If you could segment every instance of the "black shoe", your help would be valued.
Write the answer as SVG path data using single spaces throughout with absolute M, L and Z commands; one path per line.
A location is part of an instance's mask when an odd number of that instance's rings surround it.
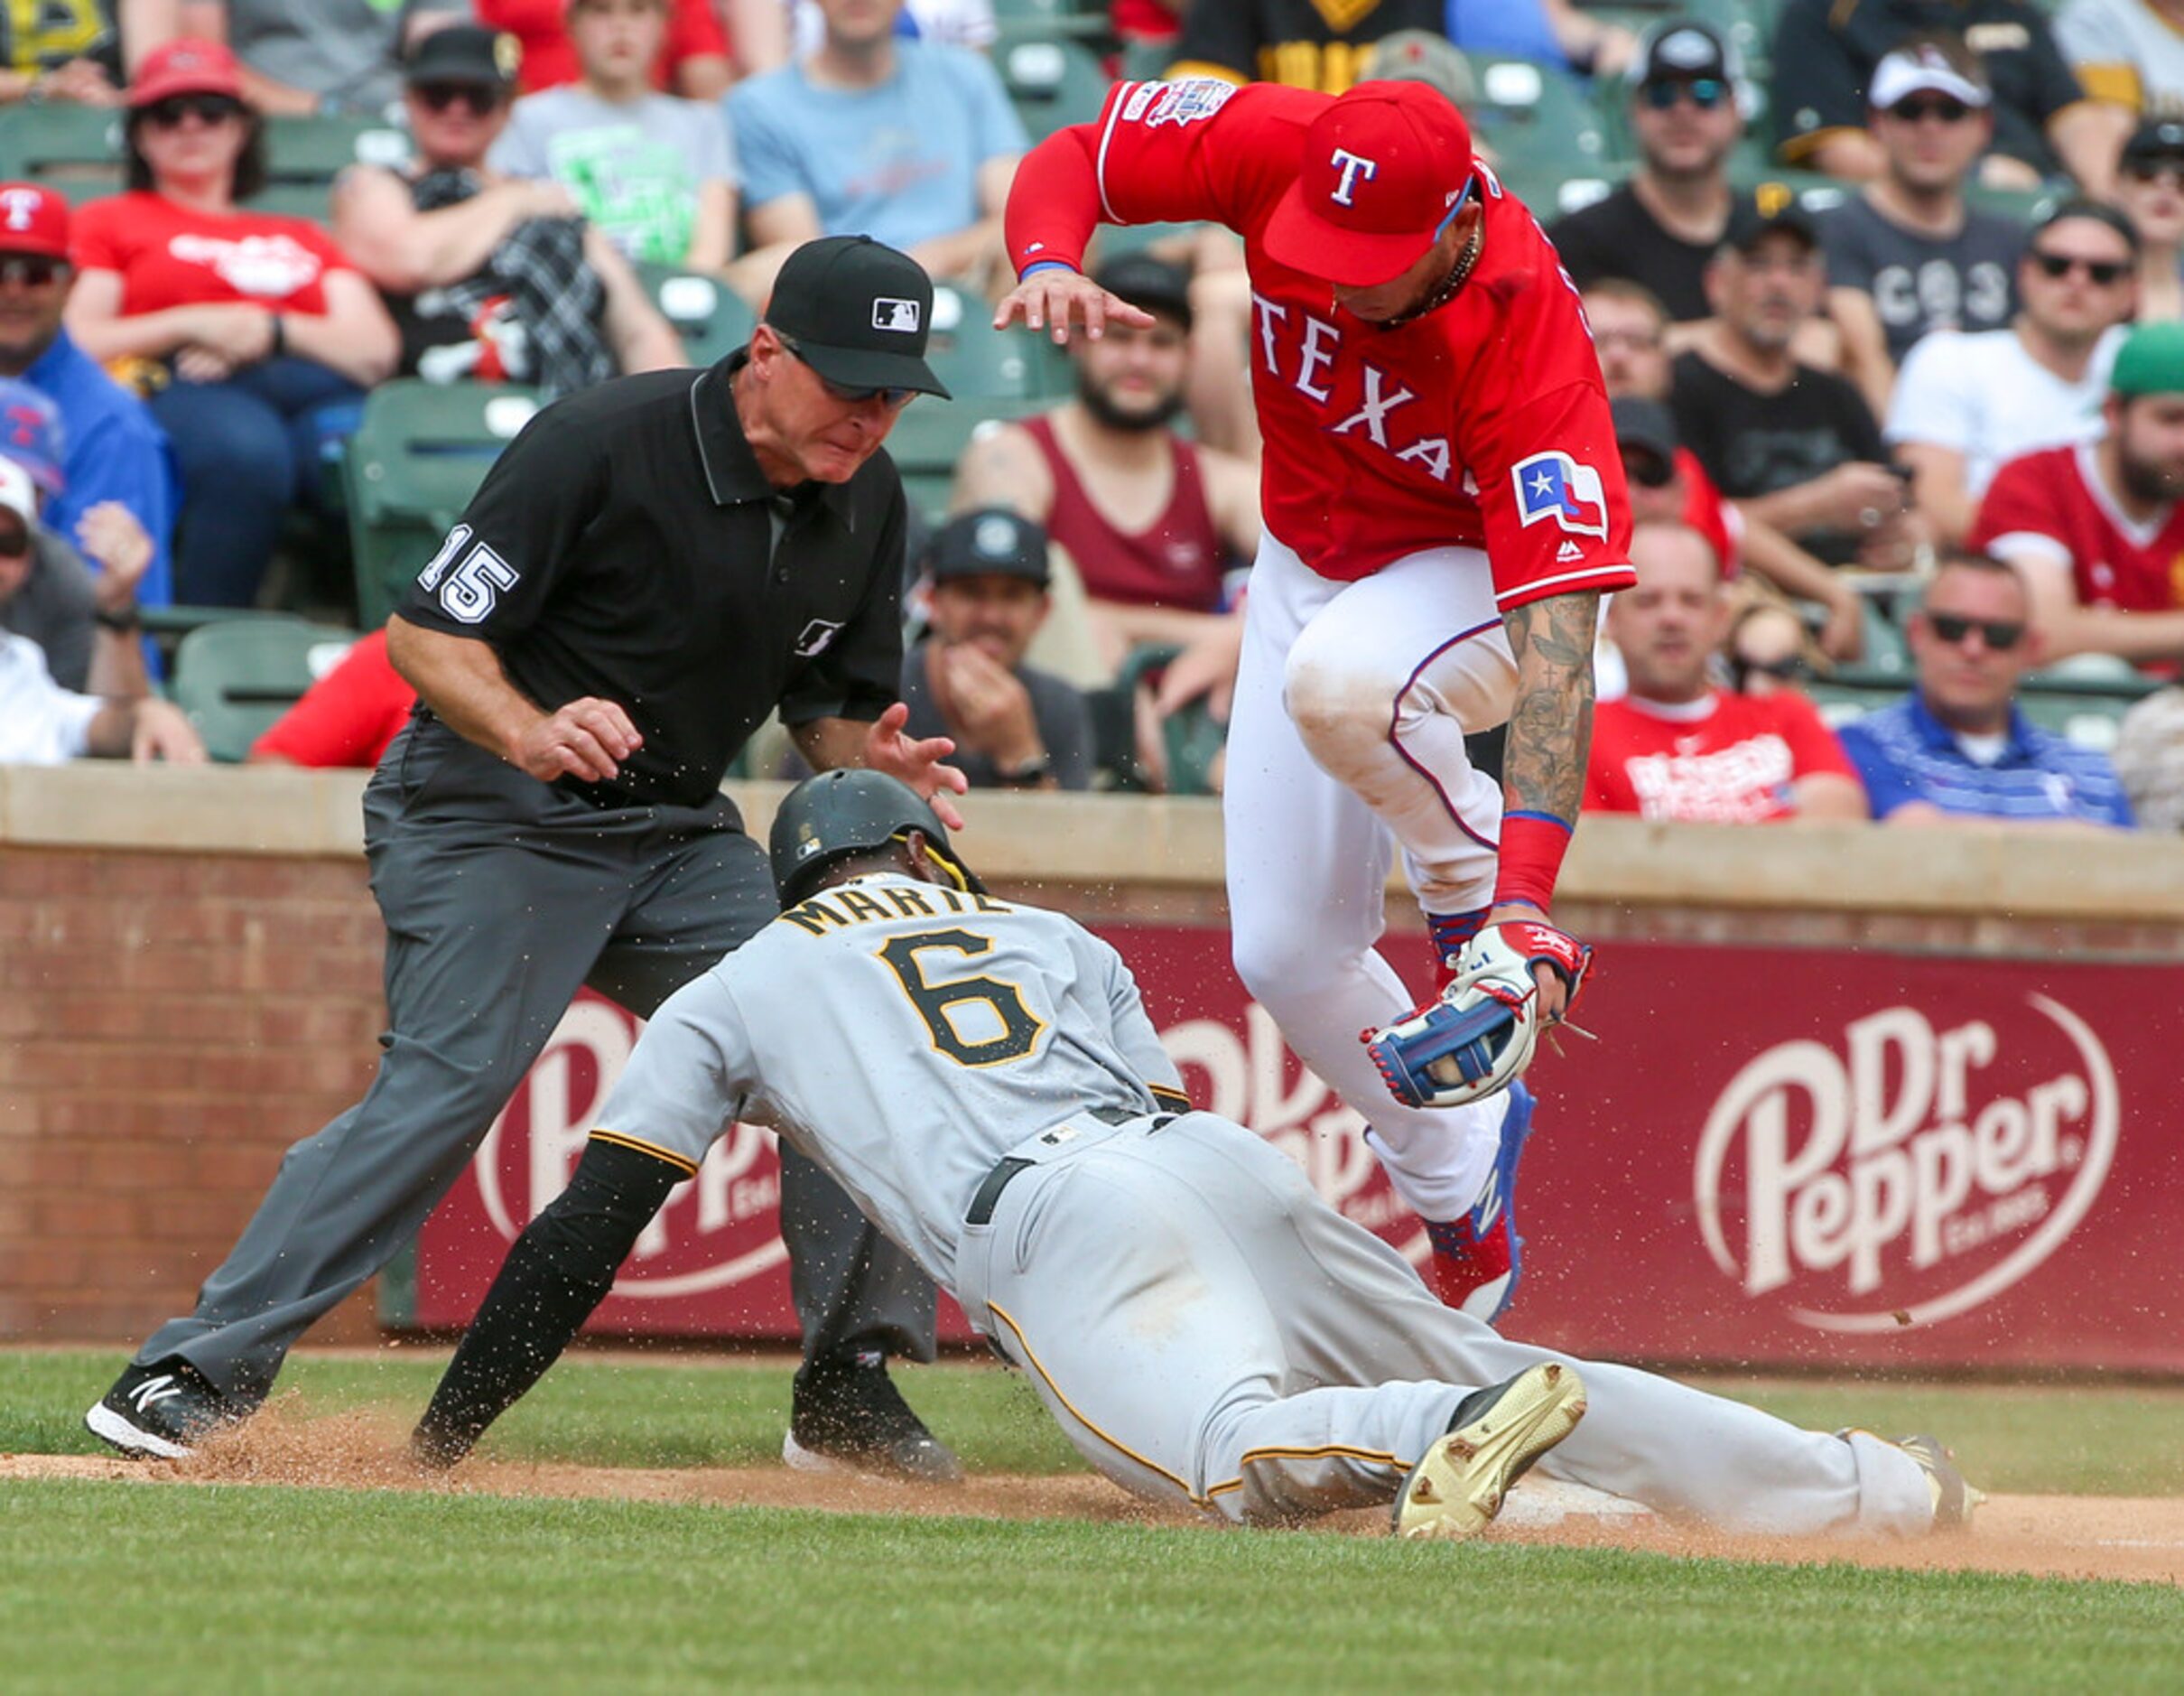
M 149 1365 L 129 1365 L 103 1398 L 87 1412 L 84 1423 L 92 1433 L 130 1458 L 188 1458 L 194 1453 L 194 1444 L 217 1427 L 238 1421 L 243 1417 L 209 1382 L 184 1360 L 172 1356 Z
M 798 1372 L 792 1397 L 792 1421 L 783 1447 L 783 1460 L 792 1468 L 810 1471 L 855 1470 L 935 1486 L 962 1483 L 963 1470 L 955 1454 L 934 1438 L 903 1399 L 888 1374 L 884 1357 L 874 1353 L 809 1365 Z

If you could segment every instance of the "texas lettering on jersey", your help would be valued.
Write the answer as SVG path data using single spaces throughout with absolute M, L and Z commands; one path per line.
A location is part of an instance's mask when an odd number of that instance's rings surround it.
M 1010 206 L 1008 238 L 1018 267 L 1041 259 L 1079 264 L 1093 222 L 1221 221 L 1243 235 L 1253 303 L 1252 387 L 1265 445 L 1261 500 L 1269 530 L 1321 575 L 1343 582 L 1369 575 L 1404 554 L 1454 545 L 1485 548 L 1503 609 L 1557 593 L 1628 585 L 1629 503 L 1603 389 L 1575 292 L 1529 212 L 1482 164 L 1474 172 L 1485 225 L 1478 266 L 1454 300 L 1408 323 L 1389 326 L 1360 319 L 1335 304 L 1328 284 L 1276 263 L 1261 239 L 1277 204 L 1296 178 L 1305 134 L 1329 98 L 1302 89 L 1207 83 L 1118 84 L 1099 122 L 1066 129 L 1029 156 Z M 1366 206 L 1383 175 L 1380 162 L 1356 154 L 1330 162 L 1329 192 Z M 1520 466 L 1549 474 L 1547 494 L 1517 477 Z M 1097 197 L 1082 191 L 1088 171 Z

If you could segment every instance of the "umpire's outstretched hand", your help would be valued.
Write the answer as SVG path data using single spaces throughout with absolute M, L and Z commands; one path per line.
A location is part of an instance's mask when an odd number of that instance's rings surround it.
M 615 703 L 597 697 L 582 697 L 530 722 L 519 734 L 509 754 L 513 763 L 539 780 L 551 783 L 567 775 L 589 782 L 611 781 L 618 773 L 618 762 L 641 747 L 643 740 L 624 708 Z
M 1154 316 L 1106 290 L 1075 270 L 1056 266 L 1033 271 L 999 302 L 993 322 L 996 329 L 1006 329 L 1019 314 L 1027 328 L 1036 331 L 1051 324 L 1053 339 L 1058 345 L 1068 341 L 1072 321 L 1082 323 L 1089 339 L 1100 339 L 1109 320 L 1135 328 L 1150 328 Z
M 944 826 L 951 830 L 963 830 L 965 821 L 948 796 L 968 792 L 968 778 L 960 769 L 941 762 L 956 749 L 952 738 L 915 739 L 904 733 L 909 710 L 906 704 L 896 703 L 870 725 L 862 752 L 862 765 L 901 780 L 927 800 Z

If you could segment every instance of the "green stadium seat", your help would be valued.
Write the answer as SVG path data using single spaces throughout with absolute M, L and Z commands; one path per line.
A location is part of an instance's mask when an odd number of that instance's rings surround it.
M 242 761 L 251 744 L 358 639 L 354 631 L 277 614 L 259 614 L 201 623 L 183 637 L 176 654 L 171 695 L 195 724 L 215 760 Z
M 367 629 L 380 626 L 451 527 L 500 451 L 537 409 L 537 396 L 528 388 L 477 384 L 436 385 L 399 379 L 370 392 L 358 429 L 349 442 L 345 475 L 359 614 Z
M 945 521 L 956 464 L 973 435 L 999 422 L 1013 420 L 1043 410 L 1049 403 L 1039 399 L 994 400 L 948 403 L 926 396 L 911 403 L 897 418 L 887 441 L 887 451 L 897 467 L 909 504 L 933 528 Z
M 1046 339 L 1017 326 L 996 331 L 989 304 L 974 291 L 944 283 L 936 284 L 926 360 L 957 400 L 1012 399 L 1068 392 L 1067 357 Z
M 1103 0 L 995 0 L 992 8 L 997 32 L 997 52 L 1019 41 L 1053 41 L 1066 38 L 1087 41 L 1103 40 L 1108 37 L 1109 26 Z
M 1467 109 L 1474 134 L 1512 176 L 1536 175 L 1550 170 L 1570 175 L 1599 174 L 1615 159 L 1600 112 L 1580 84 L 1561 69 L 1522 59 L 1473 53 L 1468 56 L 1478 94 Z
M 2123 715 L 2133 703 L 2132 697 L 2026 687 L 2021 691 L 2016 703 L 2026 718 L 2034 724 L 2064 737 L 2076 746 L 2105 753 L 2113 751 L 2118 739 Z
M 265 154 L 268 178 L 274 183 L 313 183 L 325 187 L 348 165 L 362 163 L 399 170 L 412 157 L 409 139 L 404 132 L 375 118 L 274 116 L 265 120 Z
M 713 277 L 657 264 L 641 263 L 635 267 L 643 285 L 680 337 L 691 364 L 709 367 L 748 340 L 757 316 L 733 289 Z
M 1112 82 L 1104 67 L 1090 48 L 1068 40 L 1026 40 L 997 43 L 993 61 L 1015 108 L 1035 144 L 1060 127 L 1097 118 Z
M 0 179 L 39 182 L 77 204 L 120 192 L 123 178 L 122 116 L 117 111 L 75 105 L 19 103 L 0 108 Z

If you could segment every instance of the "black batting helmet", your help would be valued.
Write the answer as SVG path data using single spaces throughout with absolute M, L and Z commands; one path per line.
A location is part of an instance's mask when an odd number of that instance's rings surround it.
M 771 867 L 780 901 L 785 909 L 804 899 L 821 871 L 849 855 L 879 849 L 914 829 L 923 834 L 934 858 L 966 891 L 983 892 L 978 880 L 958 862 L 944 828 L 927 803 L 902 781 L 880 772 L 860 769 L 841 769 L 820 774 L 802 783 L 785 797 L 772 825 L 769 842 Z

